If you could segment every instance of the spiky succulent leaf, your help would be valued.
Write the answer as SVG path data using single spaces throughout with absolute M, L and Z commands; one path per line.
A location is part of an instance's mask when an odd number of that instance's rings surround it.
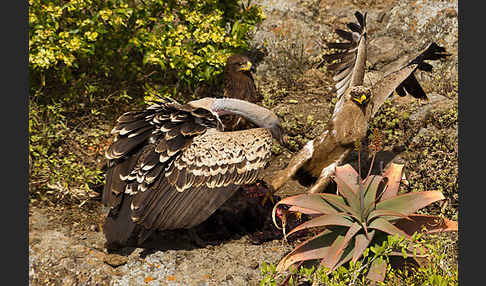
M 298 231 L 305 229 L 317 227 L 325 227 L 333 225 L 337 225 L 341 226 L 350 227 L 353 223 L 351 217 L 343 213 L 339 213 L 337 214 L 333 214 L 323 215 L 312 219 L 299 225 L 291 230 L 287 235 L 288 236 Z
M 301 261 L 311 260 L 316 259 L 320 259 L 326 256 L 329 248 L 338 236 L 343 234 L 337 231 L 332 231 L 327 229 L 315 236 L 305 241 L 300 244 L 295 248 L 280 261 L 276 269 L 280 272 L 285 270 L 292 265 Z
M 340 258 L 343 253 L 344 249 L 348 247 L 350 240 L 356 235 L 358 231 L 362 229 L 362 227 L 357 221 L 351 225 L 343 238 L 338 237 L 333 243 L 329 249 L 327 255 L 323 260 L 323 265 L 333 271 Z
M 276 227 L 280 228 L 277 223 L 275 217 L 277 208 L 281 205 L 287 205 L 296 207 L 306 211 L 305 213 L 313 211 L 323 214 L 328 214 L 337 213 L 338 211 L 336 208 L 329 204 L 326 200 L 322 199 L 321 194 L 302 194 L 299 195 L 288 197 L 281 200 L 275 205 L 272 211 L 272 218 L 274 223 Z M 344 204 L 344 199 L 340 197 L 340 199 Z
M 349 183 L 344 180 L 343 180 L 341 176 L 337 175 L 333 178 L 337 185 L 337 189 L 340 194 L 345 198 L 349 206 L 354 210 L 359 213 L 360 209 L 361 211 L 360 203 L 359 184 L 358 186 L 358 190 L 353 190 L 353 185 L 347 184 Z
M 355 245 L 353 250 L 352 261 L 355 262 L 363 255 L 364 251 L 370 244 L 374 236 L 375 232 L 374 230 L 373 230 L 368 233 L 368 237 L 364 234 L 357 234 L 355 238 Z
M 432 203 L 445 198 L 440 191 L 427 191 L 423 192 L 418 192 L 408 193 L 396 196 L 389 199 L 380 201 L 376 205 L 376 210 L 388 210 L 398 212 L 407 215 L 409 215 L 426 206 Z M 386 219 L 394 219 L 389 217 L 383 217 Z
M 382 185 L 383 177 L 374 175 L 373 176 L 369 176 L 363 183 L 363 189 L 365 193 L 364 196 L 364 208 L 363 213 L 366 218 L 375 207 L 377 193 L 379 189 Z
M 296 205 L 292 206 L 287 210 L 290 212 L 296 213 L 300 213 L 310 215 L 312 216 L 317 215 L 322 215 L 322 212 L 320 211 L 315 210 L 301 207 L 299 206 L 294 206 Z
M 394 211 L 390 210 L 373 210 L 367 217 L 367 222 L 370 223 L 374 218 L 379 217 L 385 217 L 388 219 L 397 219 L 401 218 L 404 219 L 408 219 L 410 218 L 406 215 L 399 212 Z
M 335 177 L 339 177 L 345 184 L 349 186 L 352 191 L 356 194 L 358 194 L 359 188 L 359 175 L 356 171 L 351 165 L 347 164 L 343 166 L 339 166 L 335 168 Z
M 401 164 L 391 163 L 388 168 L 384 171 L 383 176 L 387 179 L 387 183 L 383 193 L 381 197 L 380 201 L 386 200 L 393 197 L 397 196 L 400 182 L 402 177 L 404 164 Z
M 324 193 L 320 196 L 324 199 L 330 204 L 335 207 L 341 212 L 345 212 L 357 219 L 359 221 L 361 221 L 361 218 L 360 209 L 355 209 L 350 206 L 345 202 L 341 196 L 333 194 Z
M 348 247 L 344 249 L 343 254 L 342 254 L 340 259 L 334 267 L 334 269 L 336 269 L 340 266 L 347 262 L 348 262 L 352 259 L 354 247 L 354 243 L 352 241 L 349 245 L 348 243 Z
M 368 228 L 377 230 L 393 235 L 397 234 L 404 237 L 410 240 L 410 236 L 406 233 L 400 229 L 398 228 L 387 220 L 381 217 L 379 217 L 372 221 L 368 226 Z
M 408 216 L 409 219 L 402 219 L 398 220 L 394 223 L 397 227 L 401 229 L 406 233 L 410 235 L 418 231 L 421 231 L 424 226 L 426 233 L 432 233 L 448 231 L 458 231 L 458 225 L 457 221 L 448 220 L 448 219 L 435 216 L 431 215 L 413 214 Z

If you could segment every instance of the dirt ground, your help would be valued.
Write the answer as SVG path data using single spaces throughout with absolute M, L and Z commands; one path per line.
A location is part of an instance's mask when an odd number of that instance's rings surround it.
M 312 69 L 319 54 L 324 51 L 323 40 L 329 37 L 334 28 L 351 20 L 355 10 L 368 11 L 370 38 L 368 69 L 380 69 L 396 59 L 411 52 L 416 52 L 428 42 L 435 41 L 445 46 L 452 55 L 447 63 L 439 63 L 433 67 L 441 73 L 442 81 L 457 81 L 457 1 L 400 1 L 396 0 L 352 1 L 337 1 L 261 0 L 256 2 L 265 6 L 267 20 L 255 31 L 255 44 L 266 42 L 269 53 L 257 66 L 256 82 L 265 99 L 264 103 L 283 119 L 283 124 L 292 136 L 297 149 L 323 131 L 331 114 L 334 91 L 330 73 L 322 69 Z M 105 239 L 101 230 L 106 211 L 97 198 L 82 205 L 29 205 L 29 280 L 31 285 L 259 285 L 261 262 L 276 263 L 299 241 L 288 243 L 279 238 L 256 245 L 251 243 L 248 234 L 235 233 L 215 245 L 199 247 L 192 243 L 187 233 L 169 233 L 162 236 L 156 248 L 126 248 L 117 253 L 109 254 L 104 247 Z M 458 105 L 456 101 L 444 99 L 445 94 L 433 94 L 434 100 L 426 106 L 420 106 L 410 112 L 418 118 L 422 118 L 420 114 L 434 109 L 437 102 L 445 104 L 447 108 Z M 292 155 L 291 151 L 276 148 L 276 155 L 266 171 L 265 176 L 284 167 Z M 277 194 L 285 196 L 305 191 L 296 181 L 290 181 Z M 293 54 L 297 49 L 289 50 L 286 45 L 293 47 L 304 46 L 305 56 L 299 58 Z M 410 99 L 402 99 L 394 103 L 397 107 L 408 106 Z M 293 85 L 280 86 L 277 79 L 286 78 Z M 433 81 L 428 76 L 419 76 L 419 81 Z M 290 70 L 278 70 L 286 65 Z

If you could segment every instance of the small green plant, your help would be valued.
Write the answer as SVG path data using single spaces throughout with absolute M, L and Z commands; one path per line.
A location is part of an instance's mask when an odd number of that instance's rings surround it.
M 48 198 L 64 199 L 65 202 L 72 201 L 76 203 L 81 203 L 93 195 L 90 185 L 101 184 L 104 180 L 102 172 L 96 165 L 97 159 L 103 151 L 104 138 L 101 134 L 108 133 L 106 129 L 90 128 L 76 130 L 69 127 L 67 118 L 63 113 L 63 108 L 58 104 L 41 108 L 33 102 L 29 106 L 29 184 L 30 200 L 35 201 L 42 201 Z
M 427 191 L 402 194 L 398 195 L 398 191 L 402 175 L 403 165 L 391 163 L 382 175 L 372 175 L 368 174 L 364 180 L 349 164 L 336 168 L 333 178 L 337 185 L 338 194 L 321 193 L 317 194 L 304 194 L 286 198 L 278 202 L 275 206 L 272 214 L 275 225 L 275 213 L 280 204 L 289 206 L 288 213 L 300 213 L 308 215 L 311 219 L 292 229 L 285 238 L 299 231 L 313 229 L 317 229 L 318 233 L 299 245 L 282 259 L 277 266 L 277 271 L 284 271 L 296 263 L 312 260 L 320 260 L 320 265 L 332 271 L 347 262 L 356 263 L 363 255 L 368 246 L 387 239 L 387 235 L 396 235 L 407 240 L 411 240 L 413 234 L 423 228 L 429 233 L 444 231 L 457 231 L 457 222 L 434 216 L 417 214 L 416 211 L 434 202 L 444 199 L 443 193 L 436 191 Z M 370 271 L 371 275 L 379 276 L 373 280 L 383 280 L 385 273 L 386 265 L 377 260 L 371 267 L 376 270 Z M 397 254 L 405 256 L 407 252 L 401 252 Z
M 380 242 L 374 244 L 365 249 L 362 258 L 350 263 L 345 267 L 341 265 L 331 272 L 328 268 L 321 266 L 316 269 L 316 265 L 293 267 L 283 273 L 276 272 L 276 266 L 272 264 L 262 263 L 261 268 L 262 278 L 259 286 L 282 285 L 315 285 L 338 286 L 360 286 L 373 285 L 366 274 L 376 270 L 376 265 L 386 269 L 386 278 L 384 282 L 377 281 L 375 285 L 404 285 L 429 286 L 433 285 L 450 286 L 457 285 L 457 264 L 450 265 L 445 254 L 449 249 L 448 245 L 450 242 L 445 239 L 437 239 L 434 234 L 426 237 L 421 233 L 416 233 L 411 238 L 411 242 L 399 236 L 388 236 Z M 426 251 L 429 262 L 413 268 L 408 267 L 392 268 L 392 257 L 400 254 L 407 257 L 411 246 Z

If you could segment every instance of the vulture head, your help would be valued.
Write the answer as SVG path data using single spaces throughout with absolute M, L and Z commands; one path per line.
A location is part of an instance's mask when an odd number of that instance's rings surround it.
M 242 100 L 231 98 L 211 98 L 207 97 L 201 99 L 189 102 L 188 104 L 195 108 L 201 108 L 211 112 L 220 122 L 220 116 L 227 115 L 237 115 L 241 116 L 255 124 L 259 127 L 268 129 L 271 133 L 274 139 L 276 139 L 282 146 L 287 146 L 287 136 L 282 126 L 278 117 L 271 111 L 258 105 Z
M 372 95 L 371 92 L 371 88 L 362 86 L 353 86 L 351 87 L 350 88 L 350 93 L 349 91 L 352 100 L 356 103 L 361 106 L 365 105 L 370 99 Z
M 245 56 L 237 54 L 236 54 L 229 56 L 226 62 L 225 71 L 225 73 L 235 74 L 242 73 L 248 74 L 250 71 L 255 72 L 255 70 L 254 66 L 249 59 Z
M 257 91 L 251 71 L 255 71 L 254 64 L 245 56 L 236 54 L 228 57 L 224 70 L 224 79 L 225 83 L 224 90 L 224 97 L 229 98 L 234 98 L 248 101 L 254 103 L 256 103 L 262 100 L 261 96 Z

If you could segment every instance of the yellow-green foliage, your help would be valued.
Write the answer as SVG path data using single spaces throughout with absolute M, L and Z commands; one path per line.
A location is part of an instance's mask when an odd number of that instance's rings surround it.
M 164 0 L 105 0 L 87 0 L 61 1 L 29 0 L 29 65 L 32 76 L 32 90 L 37 90 L 55 83 L 69 85 L 81 75 L 87 76 L 86 81 L 92 82 L 96 79 L 109 79 L 117 82 L 128 81 L 149 87 L 156 87 L 164 93 L 190 92 L 202 81 L 210 81 L 221 73 L 226 59 L 231 53 L 247 49 L 249 40 L 247 32 L 264 19 L 263 12 L 259 6 L 252 5 L 240 7 L 239 1 L 205 0 L 168 1 Z
M 68 126 L 68 119 L 62 114 L 63 108 L 59 105 L 50 105 L 42 109 L 35 103 L 31 103 L 29 107 L 29 131 L 30 135 L 29 162 L 29 189 L 33 200 L 43 200 L 47 198 L 46 194 L 57 199 L 66 199 L 66 202 L 73 201 L 78 203 L 88 198 L 91 192 L 90 185 L 95 185 L 103 182 L 103 176 L 96 164 L 95 158 L 102 152 L 100 145 L 104 138 L 99 133 L 108 133 L 103 130 L 92 128 L 83 128 L 82 132 Z

